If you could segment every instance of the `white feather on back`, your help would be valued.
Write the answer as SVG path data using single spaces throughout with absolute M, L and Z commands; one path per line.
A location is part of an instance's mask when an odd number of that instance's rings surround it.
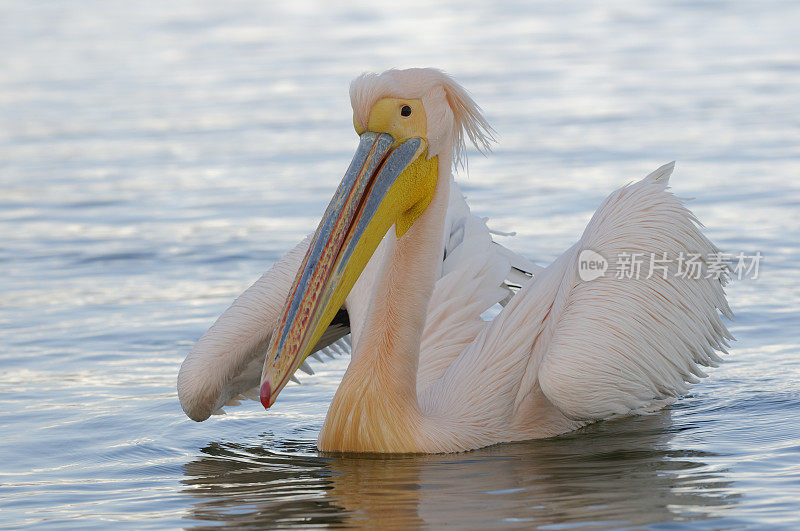
M 538 379 L 546 396 L 570 418 L 596 420 L 633 412 L 645 412 L 652 403 L 686 393 L 689 384 L 706 375 L 697 366 L 715 366 L 720 360 L 715 351 L 725 352 L 731 337 L 719 314 L 733 318 L 722 288 L 727 276 L 694 279 L 677 271 L 677 263 L 670 264 L 665 279 L 660 269 L 647 279 L 644 266 L 638 278 L 617 278 L 619 273 L 628 273 L 617 268 L 621 253 L 641 253 L 649 261 L 652 252 L 658 258 L 677 260 L 681 254 L 696 253 L 706 260 L 720 251 L 698 230 L 696 219 L 674 195 L 665 191 L 672 168 L 671 164 L 661 168 L 637 184 L 620 189 L 606 200 L 587 226 L 577 251 L 588 249 L 598 252 L 609 260 L 609 269 L 604 276 L 589 282 L 580 282 L 576 266 L 564 271 L 550 317 L 553 322 L 550 340 L 534 352 L 534 357 L 542 356 Z
M 446 230 L 444 250 L 445 258 L 442 265 L 442 277 L 436 282 L 430 301 L 421 343 L 417 384 L 418 393 L 422 393 L 434 382 L 440 379 L 452 362 L 475 338 L 488 324 L 480 317 L 484 312 L 510 295 L 511 291 L 502 286 L 510 272 L 510 263 L 507 256 L 516 256 L 513 252 L 494 243 L 484 220 L 472 215 L 457 185 L 451 181 L 451 193 L 445 226 Z
M 686 391 L 688 383 L 703 375 L 697 365 L 714 365 L 719 359 L 714 350 L 724 350 L 730 336 L 718 313 L 731 317 L 720 280 L 683 278 L 617 279 L 613 266 L 603 277 L 585 283 L 578 278 L 578 255 L 583 248 L 598 252 L 613 264 L 620 252 L 665 253 L 671 257 L 690 252 L 705 256 L 718 251 L 698 230 L 695 218 L 673 194 L 665 191 L 672 165 L 663 166 L 638 183 L 617 190 L 604 201 L 588 225 L 580 241 L 537 275 L 513 297 L 504 309 L 449 366 L 441 379 L 419 397 L 425 412 L 440 418 L 455 418 L 481 426 L 473 434 L 496 442 L 500 433 L 507 440 L 537 436 L 536 427 L 515 416 L 531 409 L 523 406 L 540 391 L 569 419 L 593 420 L 626 413 L 645 412 Z M 519 426 L 523 433 L 513 433 L 508 426 Z

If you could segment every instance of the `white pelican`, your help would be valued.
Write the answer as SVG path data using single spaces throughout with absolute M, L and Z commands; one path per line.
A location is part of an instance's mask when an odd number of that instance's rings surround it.
M 597 420 L 658 409 L 686 391 L 702 372 L 698 366 L 714 366 L 731 337 L 719 315 L 731 316 L 722 287 L 725 267 L 691 276 L 679 270 L 685 256 L 695 256 L 707 267 L 718 249 L 698 230 L 696 219 L 666 187 L 674 165 L 666 164 L 640 181 L 616 190 L 600 205 L 579 241 L 544 269 L 493 242 L 485 221 L 471 214 L 450 172 L 463 156 L 466 138 L 482 150 L 492 139 L 492 131 L 474 101 L 452 78 L 435 69 L 408 69 L 361 75 L 350 86 L 354 126 L 361 139 L 357 151 L 317 230 L 290 251 L 225 311 L 188 354 L 177 379 L 181 405 L 189 417 L 200 422 L 241 396 L 258 397 L 268 409 L 306 358 L 350 333 L 351 360 L 329 408 L 318 442 L 320 451 L 453 453 L 503 442 L 555 436 Z M 634 275 L 622 269 L 622 257 L 656 257 L 662 270 Z M 481 316 L 498 303 L 503 308 L 492 321 Z M 579 266 L 598 277 L 581 281 Z

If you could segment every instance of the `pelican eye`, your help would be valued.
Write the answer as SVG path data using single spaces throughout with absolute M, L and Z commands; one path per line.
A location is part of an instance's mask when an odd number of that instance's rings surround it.
M 401 116 L 406 117 L 410 116 L 412 112 L 411 106 L 405 105 L 401 108 Z

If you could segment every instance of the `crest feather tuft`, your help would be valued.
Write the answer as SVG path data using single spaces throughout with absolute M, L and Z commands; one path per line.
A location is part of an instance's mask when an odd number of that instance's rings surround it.
M 369 120 L 369 113 L 378 100 L 389 97 L 414 99 L 418 98 L 422 100 L 428 120 L 428 140 L 430 144 L 430 157 L 439 154 L 449 147 L 452 151 L 453 164 L 457 167 L 466 165 L 466 144 L 468 139 L 481 154 L 490 151 L 491 143 L 495 141 L 495 131 L 484 117 L 480 108 L 465 89 L 443 71 L 431 68 L 415 68 L 403 70 L 392 69 L 381 73 L 365 73 L 353 80 L 350 87 L 350 96 L 356 122 L 365 127 Z

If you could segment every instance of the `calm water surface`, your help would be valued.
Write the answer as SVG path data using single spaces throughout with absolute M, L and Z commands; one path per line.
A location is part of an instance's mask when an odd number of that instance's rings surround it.
M 787 1 L 607 3 L 428 2 L 327 4 L 296 1 L 283 8 L 256 1 L 228 2 L 0 1 L 0 527 L 145 528 L 251 525 L 470 524 L 478 529 L 503 525 L 555 529 L 623 527 L 774 528 L 800 526 L 800 274 L 800 3 Z M 490 158 L 474 156 L 461 181 L 476 213 L 491 217 L 493 228 L 518 232 L 503 243 L 545 264 L 573 242 L 605 194 L 672 159 L 680 161 L 672 185 L 691 205 L 721 248 L 765 255 L 760 277 L 729 286 L 738 340 L 726 362 L 671 409 L 652 416 L 604 422 L 553 440 L 502 445 L 464 454 L 386 458 L 321 456 L 315 449 L 316 436 L 347 359 L 315 367 L 319 373 L 286 390 L 269 415 L 254 402 L 198 425 L 182 415 L 174 388 L 178 366 L 193 343 L 236 296 L 315 225 L 356 146 L 347 96 L 348 81 L 364 69 L 435 65 L 450 71 L 471 90 L 499 132 L 500 142 Z

